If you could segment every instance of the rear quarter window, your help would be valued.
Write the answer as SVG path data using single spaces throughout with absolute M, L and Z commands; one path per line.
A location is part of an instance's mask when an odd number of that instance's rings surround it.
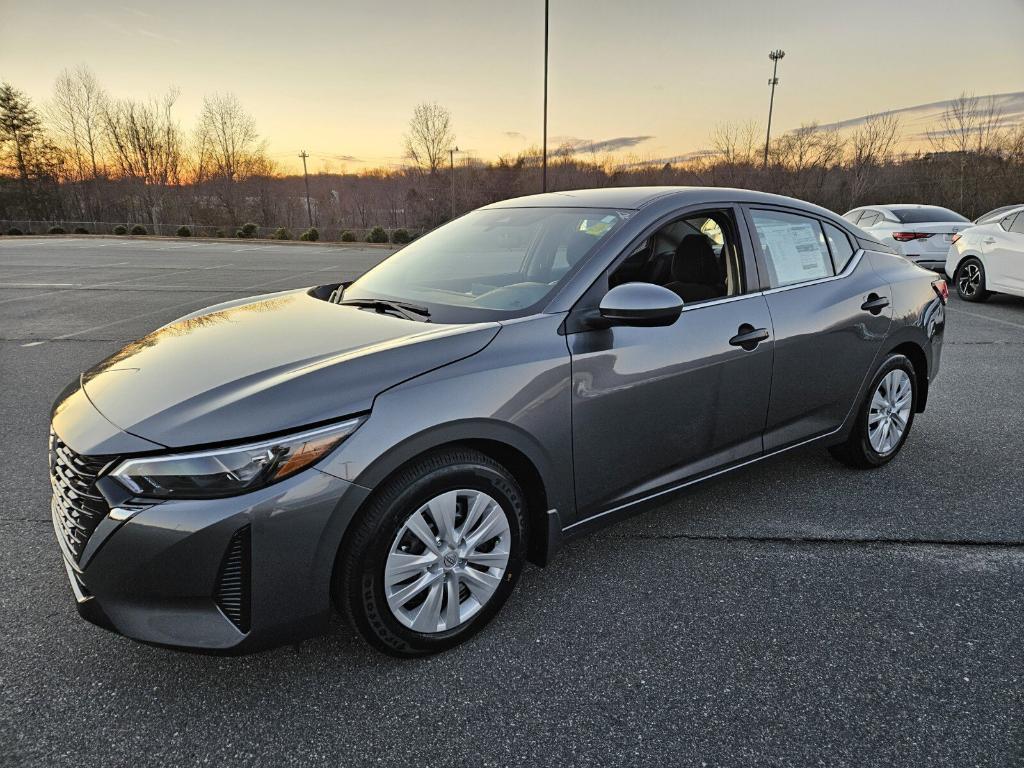
M 844 231 L 828 222 L 822 224 L 832 257 L 835 273 L 839 274 L 843 271 L 855 253 L 855 249 Z

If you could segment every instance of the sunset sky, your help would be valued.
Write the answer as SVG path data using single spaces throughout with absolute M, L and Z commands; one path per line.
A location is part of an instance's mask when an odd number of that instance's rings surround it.
M 433 100 L 451 109 L 458 145 L 484 160 L 540 145 L 544 1 L 452 0 L 324 3 L 248 2 L 87 2 L 0 0 L 0 77 L 26 92 L 38 103 L 48 98 L 60 70 L 87 64 L 113 96 L 143 97 L 179 87 L 178 117 L 189 128 L 205 93 L 232 90 L 252 114 L 273 158 L 294 171 L 300 148 L 311 153 L 311 171 L 400 163 L 404 130 L 415 103 Z M 807 0 L 720 0 L 716 2 L 551 0 L 550 147 L 571 139 L 595 142 L 641 159 L 669 158 L 705 148 L 713 125 L 726 121 L 766 120 L 770 49 L 781 46 L 787 54 L 781 64 L 774 125 L 781 131 L 812 121 L 831 124 L 876 112 L 944 102 L 964 91 L 978 95 L 1001 94 L 1004 111 L 1015 120 L 1024 120 L 1024 0 L 862 2 L 841 4 Z M 941 106 L 907 114 L 908 133 L 924 129 Z

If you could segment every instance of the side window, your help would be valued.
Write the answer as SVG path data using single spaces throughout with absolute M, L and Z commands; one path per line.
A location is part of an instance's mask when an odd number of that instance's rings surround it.
M 836 274 L 841 273 L 853 256 L 855 251 L 846 233 L 837 227 L 824 221 L 822 225 L 831 251 L 834 268 Z
M 863 216 L 857 223 L 858 226 L 862 228 L 872 226 L 880 220 L 881 214 L 875 211 L 865 211 Z
M 832 261 L 821 225 L 817 220 L 794 214 L 765 210 L 753 209 L 750 214 L 769 272 L 771 287 L 776 288 L 834 275 Z
M 1024 234 L 1024 214 L 1018 213 L 1014 221 L 1013 221 L 1009 231 L 1020 234 Z
M 648 282 L 664 286 L 678 294 L 687 304 L 741 294 L 745 290 L 741 264 L 741 254 L 734 218 L 729 210 L 711 210 L 684 216 L 658 229 L 634 247 L 630 254 L 609 275 L 609 288 L 628 282 Z
M 843 215 L 843 218 L 852 223 L 856 224 L 858 220 L 865 211 L 859 209 L 847 213 Z

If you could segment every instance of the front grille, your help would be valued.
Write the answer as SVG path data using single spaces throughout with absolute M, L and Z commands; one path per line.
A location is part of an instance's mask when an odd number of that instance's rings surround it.
M 109 507 L 96 487 L 97 476 L 110 461 L 112 457 L 87 457 L 78 455 L 67 446 L 51 430 L 49 446 L 49 462 L 52 493 L 51 511 L 56 532 L 77 564 L 88 540 L 101 520 L 109 513 Z
M 250 589 L 251 527 L 246 525 L 234 533 L 225 552 L 218 575 L 214 598 L 216 603 L 227 618 L 243 633 L 248 633 L 250 626 Z

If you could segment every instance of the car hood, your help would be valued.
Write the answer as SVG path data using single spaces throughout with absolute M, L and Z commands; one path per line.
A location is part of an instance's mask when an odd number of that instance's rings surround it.
M 483 349 L 498 332 L 499 324 L 435 325 L 326 302 L 299 290 L 231 302 L 179 319 L 130 344 L 82 375 L 83 393 L 104 418 L 129 434 L 170 448 L 212 444 L 277 433 L 369 410 L 377 394 L 403 381 L 471 355 Z

